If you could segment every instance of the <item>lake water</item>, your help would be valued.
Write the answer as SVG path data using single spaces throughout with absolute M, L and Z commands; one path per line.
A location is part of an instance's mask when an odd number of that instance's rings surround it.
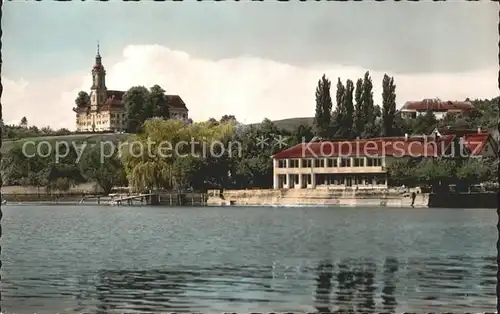
M 497 216 L 494 210 L 357 208 L 325 208 L 201 207 L 197 208 L 74 206 L 33 206 L 9 205 L 3 206 L 2 269 L 2 313 L 125 313 L 192 312 L 212 313 L 233 312 L 307 312 L 332 310 L 347 313 L 349 309 L 364 312 L 482 312 L 495 310 Z

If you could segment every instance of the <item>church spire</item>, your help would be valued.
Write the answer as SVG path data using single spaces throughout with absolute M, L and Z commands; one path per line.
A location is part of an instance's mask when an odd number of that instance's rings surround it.
M 103 65 L 102 66 L 102 61 L 100 53 L 100 49 L 99 40 L 97 43 L 97 52 L 95 58 L 95 63 L 92 69 L 93 84 L 92 85 L 91 89 L 99 89 L 104 90 L 106 89 L 105 82 L 105 78 L 106 72 Z
M 97 52 L 95 60 L 96 61 L 95 64 L 97 65 L 101 65 L 100 47 L 99 42 L 98 40 L 97 42 Z

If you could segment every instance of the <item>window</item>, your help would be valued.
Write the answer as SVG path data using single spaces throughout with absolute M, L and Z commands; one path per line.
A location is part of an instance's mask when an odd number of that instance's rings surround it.
M 299 168 L 299 160 L 293 159 L 294 160 L 289 160 L 289 168 Z
M 364 158 L 354 158 L 354 167 L 364 167 Z
M 318 168 L 323 168 L 324 166 L 324 159 L 315 159 L 315 167 Z
M 350 158 L 341 158 L 340 165 L 340 167 L 351 167 L 351 165 Z
M 367 158 L 367 166 L 370 167 L 380 167 L 382 164 L 382 162 L 380 158 Z
M 286 168 L 286 160 L 278 160 L 278 168 Z
M 312 167 L 312 160 L 310 159 L 302 159 L 302 168 L 308 168 Z
M 338 167 L 338 159 L 334 158 L 336 159 L 328 159 L 327 162 L 327 167 Z
M 381 176 L 377 176 L 375 179 L 377 185 L 385 185 L 386 183 L 385 177 Z
M 358 185 L 362 185 L 363 183 L 363 179 L 365 179 L 361 176 L 356 176 L 355 179 L 355 184 Z
M 365 180 L 365 184 L 368 185 L 373 185 L 373 183 L 374 177 L 372 176 L 366 176 Z

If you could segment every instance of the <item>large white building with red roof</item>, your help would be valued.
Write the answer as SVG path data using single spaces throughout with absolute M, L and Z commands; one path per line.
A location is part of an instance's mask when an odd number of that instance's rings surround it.
M 92 85 L 90 91 L 90 103 L 73 108 L 76 114 L 76 130 L 80 132 L 111 131 L 125 131 L 127 126 L 128 112 L 123 100 L 125 91 L 113 90 L 108 90 L 105 83 L 106 72 L 102 62 L 98 47 L 95 63 L 92 69 Z M 166 95 L 169 112 L 171 118 L 188 121 L 188 110 L 184 102 L 180 96 L 176 95 Z
M 467 157 L 483 156 L 488 157 L 497 157 L 498 146 L 489 133 L 479 132 L 459 135 L 453 134 L 434 134 L 430 136 L 408 137 L 392 137 L 345 141 L 326 141 L 302 143 L 282 151 L 272 156 L 273 160 L 273 189 L 289 189 L 320 188 L 337 189 L 354 188 L 363 189 L 388 188 L 388 172 L 387 167 L 394 158 L 412 157 L 417 158 L 456 157 L 460 156 Z
M 400 111 L 402 118 L 415 118 L 420 115 L 424 115 L 427 111 L 431 111 L 435 116 L 439 120 L 445 117 L 447 113 L 453 114 L 453 113 L 457 114 L 465 111 L 474 110 L 475 108 L 471 102 L 467 101 L 443 101 L 437 98 L 433 99 L 425 99 L 418 101 L 409 101 L 404 104 L 399 111 Z

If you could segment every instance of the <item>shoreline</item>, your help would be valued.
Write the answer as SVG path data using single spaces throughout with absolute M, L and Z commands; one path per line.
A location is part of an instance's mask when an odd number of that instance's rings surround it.
M 206 193 L 178 193 L 160 192 L 150 197 L 133 194 L 129 196 L 123 195 L 122 204 L 116 205 L 117 196 L 110 196 L 63 194 L 54 194 L 10 193 L 2 194 L 3 205 L 46 205 L 115 206 L 119 207 L 128 206 L 142 207 L 147 206 L 155 206 L 174 207 L 183 206 L 200 207 L 204 206 L 255 207 L 347 207 L 359 207 L 380 208 L 384 207 L 405 208 L 497 208 L 497 194 L 488 192 L 480 193 L 437 194 L 427 193 L 417 193 L 413 207 L 410 193 L 396 189 L 333 190 L 329 189 L 255 189 L 251 190 L 224 190 L 221 195 L 220 190 L 213 190 Z M 125 201 L 131 199 L 131 204 Z
M 225 206 L 246 206 L 299 207 L 313 206 L 346 207 L 375 207 L 380 208 L 385 207 L 408 208 L 497 208 L 497 193 L 490 192 L 437 194 L 431 193 L 422 193 L 418 190 L 403 191 L 390 188 L 386 189 L 362 189 L 358 190 L 352 189 L 266 189 L 244 190 L 226 190 L 221 194 L 217 191 L 210 192 L 206 205 Z M 410 193 L 416 191 L 416 196 L 413 206 Z
M 429 193 L 418 193 L 412 207 L 412 200 L 409 193 L 394 189 L 335 190 L 331 189 L 256 189 L 254 190 L 229 190 L 223 191 L 222 195 L 216 191 L 212 191 L 209 195 L 207 202 L 208 205 L 230 206 L 256 206 L 289 207 L 294 206 L 298 207 L 311 206 L 346 207 L 377 207 L 424 208 L 428 207 L 429 201 Z

